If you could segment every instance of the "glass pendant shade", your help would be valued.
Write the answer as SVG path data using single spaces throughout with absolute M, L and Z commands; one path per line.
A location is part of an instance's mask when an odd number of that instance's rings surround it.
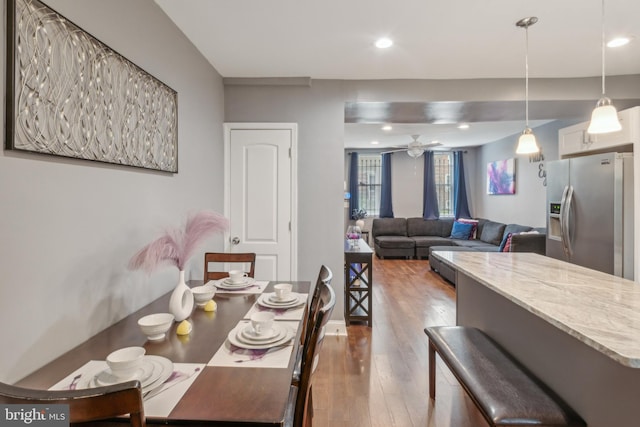
M 619 131 L 622 129 L 616 110 L 612 103 L 611 99 L 605 96 L 605 20 L 605 1 L 602 0 L 601 9 L 601 44 L 602 66 L 602 95 L 592 113 L 591 121 L 587 130 L 588 134 L 604 134 Z
M 620 131 L 622 128 L 617 112 L 610 99 L 605 96 L 598 101 L 596 108 L 592 111 L 591 121 L 587 130 L 588 134 L 602 134 Z
M 531 154 L 539 152 L 539 148 L 537 144 L 535 136 L 530 128 L 526 128 L 523 132 L 519 138 L 517 147 L 516 152 L 518 154 Z
M 528 55 L 529 51 L 528 32 L 529 27 L 538 21 L 538 17 L 528 17 L 522 19 L 515 24 L 517 26 L 525 29 L 526 36 L 525 41 L 526 50 L 525 57 L 525 120 L 526 126 L 518 141 L 516 149 L 516 154 L 531 154 L 538 153 L 540 150 L 537 144 L 535 136 L 529 126 L 529 74 Z

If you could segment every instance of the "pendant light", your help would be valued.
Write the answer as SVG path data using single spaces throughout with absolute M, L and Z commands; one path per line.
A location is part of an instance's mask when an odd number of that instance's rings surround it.
M 588 134 L 604 134 L 619 131 L 622 129 L 616 109 L 613 105 L 611 99 L 605 95 L 605 52 L 606 48 L 605 43 L 605 2 L 602 0 L 601 23 L 601 33 L 602 79 L 602 95 L 592 113 L 591 121 L 587 130 Z
M 525 106 L 526 114 L 525 112 L 526 124 L 525 129 L 519 138 L 516 150 L 516 154 L 531 154 L 539 152 L 539 148 L 537 144 L 535 136 L 529 126 L 529 115 L 528 92 L 529 83 L 528 54 L 529 45 L 528 40 L 528 28 L 539 20 L 537 17 L 529 17 L 519 20 L 516 24 L 517 27 L 525 28 L 526 34 L 526 44 L 525 67 Z

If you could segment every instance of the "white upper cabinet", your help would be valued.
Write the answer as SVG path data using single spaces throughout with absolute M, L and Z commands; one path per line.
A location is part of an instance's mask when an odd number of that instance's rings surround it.
M 561 157 L 579 154 L 588 152 L 605 150 L 614 147 L 632 144 L 640 141 L 640 106 L 620 111 L 618 114 L 622 127 L 621 131 L 606 134 L 596 135 L 591 135 L 587 133 L 589 122 L 584 122 L 565 128 L 559 130 L 559 156 Z

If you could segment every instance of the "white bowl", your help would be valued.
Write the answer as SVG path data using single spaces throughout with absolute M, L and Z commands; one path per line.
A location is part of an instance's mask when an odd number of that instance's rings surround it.
M 107 356 L 106 361 L 113 374 L 117 377 L 122 378 L 128 378 L 133 376 L 141 367 L 143 358 L 146 352 L 146 350 L 142 347 L 127 347 L 114 351 Z
M 199 286 L 191 288 L 191 291 L 194 297 L 195 302 L 197 306 L 204 306 L 208 301 L 212 299 L 216 292 L 216 288 L 211 285 L 202 285 L 204 286 Z
M 142 331 L 147 337 L 150 340 L 159 340 L 164 338 L 166 333 L 171 327 L 175 319 L 174 315 L 169 313 L 157 313 L 149 315 L 143 317 L 138 320 L 138 324 Z

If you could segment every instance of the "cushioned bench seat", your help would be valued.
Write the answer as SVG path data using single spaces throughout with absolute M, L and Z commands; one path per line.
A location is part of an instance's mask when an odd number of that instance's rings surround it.
M 585 426 L 584 421 L 565 403 L 546 386 L 531 374 L 489 337 L 477 328 L 455 326 L 453 327 L 429 327 L 424 330 L 429 338 L 429 393 L 431 398 L 435 400 L 435 353 L 439 355 L 457 379 L 491 426 Z

